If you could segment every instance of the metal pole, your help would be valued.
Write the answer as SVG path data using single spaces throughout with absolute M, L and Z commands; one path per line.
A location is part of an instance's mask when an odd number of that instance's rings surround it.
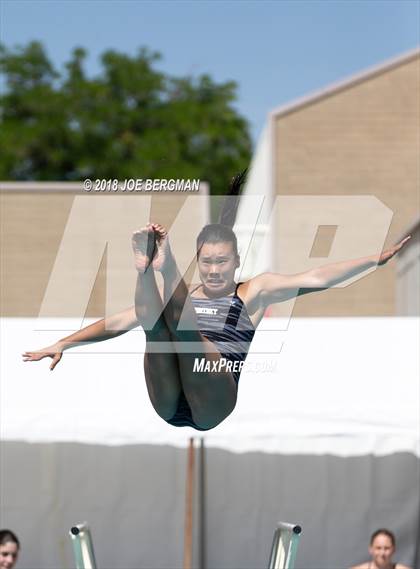
M 194 479 L 194 439 L 190 438 L 189 443 L 187 465 L 186 488 L 185 528 L 184 535 L 184 560 L 183 569 L 191 569 L 192 565 L 192 546 L 193 514 L 193 501 Z
M 199 507 L 200 515 L 200 537 L 199 541 L 200 545 L 200 550 L 199 565 L 200 569 L 206 569 L 206 464 L 205 447 L 204 438 L 201 438 L 200 443 L 200 476 L 199 480 L 200 488 L 200 509 Z
M 274 534 L 268 569 L 294 569 L 295 566 L 297 550 L 300 536 L 302 529 L 300 525 L 281 522 L 277 524 L 277 527 Z
M 72 541 L 75 560 L 76 565 L 76 569 L 96 569 L 96 563 L 94 553 L 92 540 L 88 524 L 85 522 L 71 527 L 70 534 Z

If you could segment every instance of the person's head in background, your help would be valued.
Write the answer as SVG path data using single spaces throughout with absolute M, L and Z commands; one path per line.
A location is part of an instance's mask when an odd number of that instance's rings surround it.
M 15 566 L 18 556 L 20 548 L 20 544 L 17 536 L 10 530 L 4 529 L 0 531 L 0 569 L 11 569 Z
M 373 561 L 378 568 L 385 568 L 392 567 L 392 557 L 395 552 L 396 546 L 396 542 L 394 534 L 386 528 L 380 528 L 373 533 L 371 537 L 369 551 Z

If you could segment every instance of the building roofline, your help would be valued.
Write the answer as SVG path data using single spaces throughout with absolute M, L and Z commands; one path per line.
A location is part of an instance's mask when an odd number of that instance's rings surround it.
M 358 84 L 417 58 L 420 56 L 420 47 L 415 48 L 379 64 L 370 67 L 362 71 L 351 76 L 328 85 L 327 87 L 314 91 L 307 95 L 296 99 L 291 102 L 273 109 L 269 114 L 271 119 L 291 113 L 303 107 L 314 103 L 321 99 L 334 95 L 341 91 L 354 86 Z

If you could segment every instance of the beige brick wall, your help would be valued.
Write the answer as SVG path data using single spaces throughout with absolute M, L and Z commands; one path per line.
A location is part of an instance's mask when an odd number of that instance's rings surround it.
M 394 215 L 385 246 L 392 244 L 414 220 L 418 214 L 419 197 L 420 117 L 420 60 L 418 56 L 401 64 L 275 118 L 275 150 L 274 155 L 276 192 L 280 195 L 374 195 L 393 211 Z M 346 289 L 328 291 L 298 298 L 293 315 L 302 316 L 382 316 L 395 314 L 396 271 L 394 261 Z M 275 270 L 278 270 L 280 251 L 275 254 Z
M 81 192 L 31 190 L 30 192 L 14 191 L 4 191 L 0 192 L 2 270 L 1 275 L 1 316 L 16 317 L 30 317 L 38 315 L 44 295 L 59 248 L 74 199 Z M 187 197 L 195 198 L 189 192 L 165 194 L 153 193 L 150 218 L 168 227 L 172 225 Z M 103 258 L 89 302 L 86 316 L 103 316 L 105 312 L 105 259 Z M 204 185 L 200 193 L 204 198 L 190 214 L 191 225 L 201 228 L 207 221 L 208 210 L 207 187 Z M 55 316 L 81 316 L 71 308 L 71 295 L 74 282 L 68 282 L 68 290 L 63 290 L 59 313 Z M 177 259 L 182 263 L 190 253 L 191 240 L 191 232 L 186 223 L 181 229 L 181 234 L 185 229 L 185 238 L 181 237 L 181 247 Z M 127 230 L 127 249 L 130 248 L 131 233 L 137 226 L 129 226 Z M 129 200 L 135 207 L 139 207 L 135 197 L 127 195 L 123 198 Z M 80 268 L 73 276 L 74 280 L 85 278 Z M 112 199 L 113 195 L 101 194 L 100 199 Z M 183 241 L 190 244 L 185 250 L 182 245 Z M 133 267 L 133 283 L 135 280 L 135 272 Z

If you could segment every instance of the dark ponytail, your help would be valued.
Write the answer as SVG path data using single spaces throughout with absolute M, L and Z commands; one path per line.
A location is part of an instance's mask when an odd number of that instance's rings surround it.
M 234 254 L 238 256 L 237 241 L 236 236 L 232 229 L 235 222 L 239 201 L 239 195 L 243 184 L 246 178 L 247 170 L 244 170 L 233 178 L 231 182 L 220 212 L 219 219 L 219 223 L 206 225 L 201 231 L 197 238 L 197 256 L 201 248 L 204 243 L 210 243 L 231 242 L 233 246 Z
M 219 219 L 219 224 L 232 228 L 234 225 L 239 204 L 239 197 L 242 186 L 245 182 L 247 174 L 247 168 L 234 177 L 231 181 L 228 193 L 227 193 L 220 212 Z

